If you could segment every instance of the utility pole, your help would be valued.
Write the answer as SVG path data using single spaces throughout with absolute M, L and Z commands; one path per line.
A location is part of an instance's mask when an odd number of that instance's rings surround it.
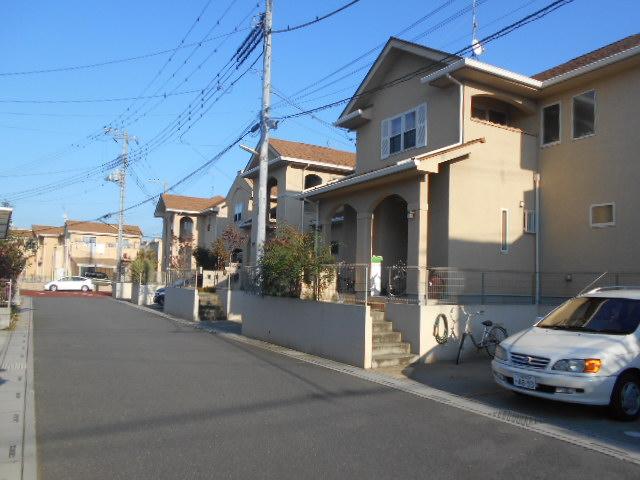
M 123 228 L 124 226 L 124 215 L 126 191 L 126 177 L 128 165 L 128 147 L 131 140 L 138 142 L 137 137 L 129 135 L 128 131 L 122 131 L 112 128 L 105 128 L 105 134 L 113 136 L 114 141 L 123 140 L 122 159 L 122 167 L 115 172 L 106 177 L 106 180 L 119 184 L 120 190 L 120 205 L 118 227 L 118 232 L 116 260 L 116 267 L 117 281 L 121 281 L 122 273 Z
M 272 0 L 266 0 L 266 8 L 263 23 L 264 40 L 263 67 L 262 107 L 261 116 L 261 137 L 262 141 L 259 152 L 259 172 L 258 195 L 258 213 L 256 239 L 256 259 L 258 263 L 261 258 L 266 237 L 266 224 L 268 208 L 267 197 L 268 155 L 269 141 L 271 89 L 271 60 L 272 38 Z

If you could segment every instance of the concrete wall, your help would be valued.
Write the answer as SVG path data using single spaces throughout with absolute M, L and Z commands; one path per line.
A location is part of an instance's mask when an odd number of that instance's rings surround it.
M 0 330 L 4 329 L 9 327 L 11 319 L 11 311 L 10 307 L 0 307 Z
M 111 284 L 112 292 L 112 296 L 117 299 L 124 300 L 131 300 L 132 288 L 132 282 L 115 282 Z
M 130 301 L 135 304 L 140 305 L 153 305 L 153 298 L 156 291 L 161 285 L 142 285 L 138 283 L 133 283 L 131 289 L 131 297 Z
M 420 361 L 426 363 L 432 363 L 440 361 L 455 361 L 466 318 L 462 313 L 459 306 L 445 305 L 432 305 L 424 306 L 388 303 L 386 312 L 387 320 L 392 321 L 395 330 L 401 332 L 404 340 L 411 344 L 411 351 L 420 356 Z M 549 312 L 552 307 L 531 305 L 466 305 L 465 309 L 469 312 L 484 311 L 482 316 L 475 316 L 471 321 L 471 331 L 478 342 L 481 338 L 483 327 L 480 323 L 484 320 L 491 320 L 496 324 L 503 326 L 507 331 L 508 335 L 512 335 L 533 325 L 538 317 Z M 441 312 L 448 318 L 449 330 L 455 335 L 445 344 L 441 345 L 437 343 L 433 335 L 433 329 L 436 318 Z M 476 350 L 468 339 L 465 343 L 465 356 L 474 355 Z M 486 355 L 483 351 L 479 355 Z
M 372 325 L 368 307 L 362 306 L 331 303 L 305 301 L 296 299 L 272 297 L 262 297 L 233 290 L 231 311 L 241 317 L 243 335 L 284 346 L 323 357 L 369 369 L 371 365 L 372 337 Z
M 198 317 L 199 299 L 197 290 L 190 288 L 177 288 L 167 287 L 165 291 L 165 296 L 164 311 L 169 314 L 191 321 L 197 321 Z

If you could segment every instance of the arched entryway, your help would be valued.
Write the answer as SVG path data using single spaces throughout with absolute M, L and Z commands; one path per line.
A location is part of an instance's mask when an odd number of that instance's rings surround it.
M 331 252 L 338 264 L 336 272 L 336 289 L 338 293 L 355 293 L 357 268 L 355 267 L 356 259 L 357 237 L 357 212 L 353 207 L 347 204 L 343 204 L 337 208 L 331 216 L 330 229 L 328 237 L 331 247 Z
M 389 268 L 400 265 L 405 266 L 407 262 L 408 242 L 408 215 L 407 202 L 401 197 L 397 195 L 391 195 L 384 198 L 375 208 L 373 212 L 372 245 L 372 255 L 383 256 L 381 281 L 382 293 L 389 293 Z M 394 287 L 398 290 L 399 286 Z

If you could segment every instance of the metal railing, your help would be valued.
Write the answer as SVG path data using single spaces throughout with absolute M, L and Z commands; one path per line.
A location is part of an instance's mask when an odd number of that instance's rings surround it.
M 312 275 L 304 275 L 301 280 L 300 298 L 331 302 L 360 304 L 369 301 L 423 304 L 534 304 L 538 300 L 544 304 L 557 304 L 581 293 L 584 289 L 620 285 L 640 285 L 640 273 L 628 272 L 579 272 L 541 272 L 498 270 L 481 270 L 435 267 L 421 267 L 398 265 L 384 268 L 381 273 L 370 265 L 339 263 L 325 267 L 329 272 L 320 291 L 314 290 L 315 280 Z M 261 279 L 258 267 L 251 266 L 240 269 L 236 288 L 252 293 L 261 294 Z M 539 291 L 536 285 L 539 276 Z
M 13 290 L 12 289 L 13 285 L 11 279 L 0 279 L 0 308 L 8 308 L 11 306 Z

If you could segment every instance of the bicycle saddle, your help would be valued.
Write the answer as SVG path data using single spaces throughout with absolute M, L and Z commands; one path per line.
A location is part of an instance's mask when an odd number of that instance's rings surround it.
M 493 325 L 493 322 L 489 320 L 484 320 L 486 321 L 482 321 L 482 325 L 489 327 Z

